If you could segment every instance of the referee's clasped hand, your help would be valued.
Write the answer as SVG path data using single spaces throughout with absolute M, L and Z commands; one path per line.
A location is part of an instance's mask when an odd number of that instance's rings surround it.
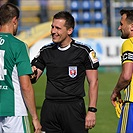
M 36 83 L 37 75 L 37 68 L 34 66 L 32 66 L 33 75 L 32 73 L 30 76 L 31 83 Z

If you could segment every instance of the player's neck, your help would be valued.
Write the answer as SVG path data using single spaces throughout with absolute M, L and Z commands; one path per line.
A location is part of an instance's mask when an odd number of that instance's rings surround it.
M 0 27 L 0 32 L 6 33 L 10 33 L 13 34 L 12 30 L 10 29 L 12 28 L 10 28 L 6 25 Z

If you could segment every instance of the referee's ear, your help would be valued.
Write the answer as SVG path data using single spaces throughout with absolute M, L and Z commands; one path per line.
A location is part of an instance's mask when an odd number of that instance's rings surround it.
M 73 32 L 73 28 L 69 28 L 67 31 L 68 35 L 70 36 Z

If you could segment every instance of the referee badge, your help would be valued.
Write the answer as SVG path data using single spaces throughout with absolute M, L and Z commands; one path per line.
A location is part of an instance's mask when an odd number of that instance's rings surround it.
M 69 75 L 71 78 L 75 78 L 77 75 L 77 66 L 69 66 Z

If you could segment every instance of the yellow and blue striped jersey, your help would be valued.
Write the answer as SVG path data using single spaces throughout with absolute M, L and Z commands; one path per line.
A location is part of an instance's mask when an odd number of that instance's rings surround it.
M 125 43 L 122 44 L 121 53 L 121 58 L 122 64 L 126 63 L 127 62 L 133 62 L 133 37 L 131 38 L 130 38 L 123 42 Z M 125 99 L 123 100 L 133 102 L 133 74 L 132 77 L 130 84 L 124 89 L 125 97 Z

